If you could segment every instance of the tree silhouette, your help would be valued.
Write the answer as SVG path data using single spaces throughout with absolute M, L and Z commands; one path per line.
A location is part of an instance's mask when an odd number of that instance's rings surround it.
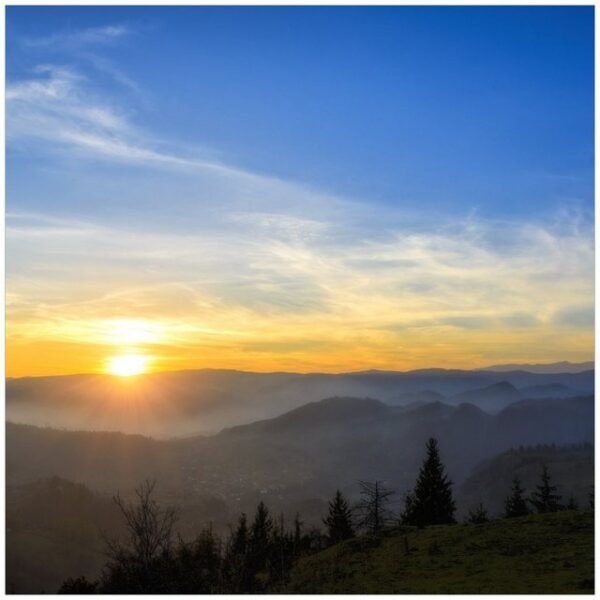
M 444 467 L 440 458 L 438 444 L 436 439 L 430 438 L 426 444 L 427 454 L 419 473 L 414 491 L 405 497 L 405 509 L 401 519 L 406 524 L 422 527 L 429 525 L 456 523 L 454 516 L 456 508 L 451 489 L 452 483 L 444 473 Z
M 98 585 L 98 581 L 91 582 L 84 576 L 76 578 L 70 578 L 64 581 L 58 591 L 58 594 L 93 594 L 97 593 Z
M 523 495 L 524 491 L 521 487 L 519 478 L 515 476 L 512 484 L 511 493 L 505 500 L 505 518 L 521 517 L 529 514 L 529 510 L 527 504 Z
M 485 523 L 489 521 L 488 512 L 483 505 L 484 504 L 480 502 L 478 506 L 470 510 L 467 517 L 467 522 L 474 524 L 480 524 Z
M 249 548 L 249 563 L 250 570 L 253 576 L 253 591 L 257 591 L 263 587 L 263 583 L 258 581 L 256 576 L 261 572 L 266 570 L 271 551 L 271 540 L 273 528 L 273 523 L 268 510 L 262 500 L 257 507 L 253 523 L 250 529 Z
M 340 490 L 338 489 L 333 499 L 329 503 L 329 512 L 327 517 L 323 521 L 327 528 L 327 534 L 329 543 L 336 544 L 342 541 L 350 538 L 355 535 L 352 523 L 352 512 Z
M 577 510 L 579 507 L 577 502 L 574 496 L 573 492 L 571 492 L 567 506 L 566 504 L 566 509 L 569 510 Z
M 160 589 L 163 581 L 163 571 L 172 549 L 173 528 L 177 518 L 177 512 L 173 507 L 161 508 L 153 498 L 156 481 L 145 481 L 135 492 L 137 502 L 126 501 L 118 494 L 113 498 L 124 518 L 128 536 L 125 545 L 118 540 L 106 539 L 108 562 L 104 569 L 101 587 L 102 592 L 145 593 Z
M 246 513 L 242 513 L 239 518 L 235 530 L 232 530 L 226 544 L 223 564 L 224 570 L 224 578 L 228 583 L 228 589 L 229 593 L 243 593 L 252 588 L 251 582 L 253 575 L 251 572 L 249 562 L 249 532 Z
M 557 487 L 550 484 L 550 475 L 546 465 L 543 464 L 541 476 L 541 483 L 536 486 L 536 491 L 533 492 L 530 501 L 536 509 L 538 513 L 556 512 L 562 508 L 560 502 L 561 496 L 555 493 L 557 489 Z
M 278 525 L 274 527 L 271 542 L 271 550 L 268 562 L 269 578 L 269 585 L 271 590 L 278 589 L 287 582 L 295 559 L 295 555 L 294 532 L 286 532 L 285 525 L 284 515 L 281 513 Z
M 180 594 L 208 594 L 219 593 L 223 591 L 222 572 L 222 560 L 220 550 L 220 540 L 214 535 L 211 527 L 202 530 L 198 536 L 189 544 L 180 539 L 178 545 L 169 556 L 165 571 L 166 583 L 160 587 L 167 593 Z
M 395 493 L 393 490 L 386 489 L 380 481 L 371 482 L 359 481 L 360 491 L 362 498 L 356 508 L 358 514 L 360 515 L 359 526 L 376 535 L 394 515 L 386 508 L 389 502 L 389 497 Z

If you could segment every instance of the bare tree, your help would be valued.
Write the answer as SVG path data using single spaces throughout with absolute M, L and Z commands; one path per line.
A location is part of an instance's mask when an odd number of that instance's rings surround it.
M 360 491 L 362 498 L 356 507 L 356 511 L 360 518 L 358 524 L 373 534 L 377 534 L 393 516 L 392 512 L 387 508 L 389 501 L 389 497 L 395 493 L 395 492 L 384 487 L 381 481 L 370 482 L 359 481 Z
M 156 557 L 171 548 L 173 533 L 173 529 L 178 517 L 176 509 L 172 507 L 161 508 L 153 498 L 156 482 L 147 480 L 135 490 L 137 501 L 133 502 L 124 500 L 118 493 L 113 499 L 119 508 L 124 518 L 128 536 L 128 542 L 124 545 L 115 540 L 107 540 L 107 554 L 112 561 L 121 562 L 125 556 L 134 560 L 141 566 L 149 566 Z

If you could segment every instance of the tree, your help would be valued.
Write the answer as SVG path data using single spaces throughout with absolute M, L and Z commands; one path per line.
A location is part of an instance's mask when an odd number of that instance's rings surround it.
M 505 500 L 505 518 L 521 517 L 529 514 L 529 510 L 523 495 L 524 491 L 521 487 L 519 477 L 514 477 L 511 490 L 511 494 Z
M 557 487 L 550 484 L 550 476 L 546 465 L 543 464 L 541 476 L 541 483 L 536 486 L 536 491 L 533 492 L 530 501 L 536 509 L 538 513 L 556 512 L 562 508 L 560 502 L 561 496 L 555 493 L 557 489 Z
M 173 527 L 177 519 L 177 511 L 172 507 L 161 508 L 153 498 L 155 483 L 147 480 L 135 491 L 137 502 L 124 501 L 118 494 L 113 498 L 124 517 L 128 538 L 125 544 L 115 540 L 106 539 L 108 562 L 104 570 L 100 591 L 106 593 L 120 592 L 125 593 L 139 593 L 156 592 L 161 589 L 164 582 L 164 569 L 172 550 Z
M 285 530 L 285 524 L 284 515 L 281 513 L 278 525 L 274 527 L 271 542 L 271 550 L 268 561 L 269 579 L 269 586 L 271 591 L 278 589 L 287 582 L 295 559 L 295 555 L 294 534 Z
M 568 510 L 577 510 L 579 507 L 577 502 L 573 494 L 573 492 L 571 492 L 569 499 L 569 501 L 565 508 Z
M 405 497 L 405 508 L 402 518 L 403 523 L 420 527 L 431 525 L 456 523 L 454 516 L 456 508 L 451 489 L 452 483 L 444 473 L 444 467 L 441 461 L 437 440 L 431 437 L 426 444 L 427 454 L 419 473 L 414 490 Z
M 336 544 L 344 540 L 351 538 L 355 535 L 352 523 L 352 512 L 340 490 L 337 490 L 333 500 L 329 502 L 329 512 L 327 517 L 323 521 L 327 528 L 327 535 L 330 544 Z
M 469 511 L 467 519 L 468 523 L 476 524 L 480 524 L 485 523 L 489 521 L 488 512 L 483 505 L 481 501 L 477 507 Z
M 359 526 L 364 528 L 372 534 L 378 534 L 388 521 L 392 518 L 392 514 L 387 508 L 389 501 L 389 497 L 395 493 L 393 490 L 386 489 L 380 481 L 371 482 L 359 481 L 360 491 L 362 498 L 356 508 L 358 514 L 360 515 Z
M 91 582 L 84 576 L 76 578 L 70 578 L 63 582 L 57 593 L 60 594 L 76 594 L 80 595 L 87 594 L 93 594 L 97 593 L 98 583 L 97 581 Z
M 228 544 L 227 555 L 231 554 L 236 555 L 245 555 L 247 551 L 249 540 L 249 533 L 247 523 L 247 517 L 245 513 L 241 513 L 235 531 L 233 531 Z
M 273 523 L 268 510 L 262 500 L 257 507 L 254 520 L 250 529 L 249 548 L 249 559 L 248 563 L 253 580 L 253 591 L 259 591 L 259 588 L 264 587 L 256 578 L 259 573 L 266 570 L 271 552 L 271 547 Z
M 190 543 L 186 543 L 180 538 L 179 543 L 172 554 L 168 556 L 164 570 L 168 584 L 162 588 L 165 592 L 175 594 L 213 594 L 222 592 L 222 560 L 220 550 L 220 540 L 214 535 L 211 527 L 202 530 L 198 536 Z
M 297 557 L 300 554 L 303 548 L 302 539 L 303 541 L 302 528 L 303 523 L 300 519 L 298 511 L 295 516 L 294 523 L 294 552 Z
M 251 591 L 254 574 L 252 573 L 249 562 L 249 552 L 250 534 L 247 523 L 247 516 L 243 512 L 238 519 L 237 527 L 232 531 L 226 544 L 224 562 L 223 560 L 224 578 L 227 582 L 228 592 L 237 594 Z

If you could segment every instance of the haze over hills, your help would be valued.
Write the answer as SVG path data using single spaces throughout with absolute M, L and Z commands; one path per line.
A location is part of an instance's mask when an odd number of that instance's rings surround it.
M 356 480 L 365 477 L 383 479 L 400 491 L 407 491 L 415 477 L 422 457 L 425 441 L 432 435 L 439 440 L 450 475 L 456 483 L 465 479 L 478 463 L 512 447 L 525 445 L 593 442 L 594 410 L 593 395 L 566 399 L 517 401 L 494 416 L 466 403 L 455 406 L 438 402 L 396 408 L 373 399 L 333 398 L 307 404 L 277 417 L 227 429 L 217 435 L 167 441 L 114 433 L 61 431 L 7 424 L 7 483 L 16 484 L 56 475 L 108 491 L 130 487 L 146 477 L 159 479 L 167 497 L 185 497 L 210 493 L 239 508 L 265 495 L 284 503 L 293 498 L 327 498 L 333 489 L 340 487 L 352 495 Z
M 8 379 L 6 385 L 6 415 L 10 421 L 68 429 L 117 431 L 163 437 L 183 436 L 199 433 L 214 433 L 220 429 L 276 416 L 310 402 L 333 396 L 371 397 L 390 404 L 409 404 L 413 402 L 437 400 L 452 404 L 468 401 L 486 410 L 499 411 L 514 400 L 527 398 L 527 389 L 532 389 L 532 397 L 554 396 L 559 397 L 594 393 L 594 371 L 590 370 L 573 373 L 533 373 L 521 370 L 499 372 L 434 369 L 422 369 L 408 372 L 387 372 L 375 371 L 337 374 L 259 373 L 224 370 L 203 370 L 154 373 L 132 378 L 120 378 L 108 375 L 81 375 Z M 538 386 L 562 386 L 558 388 L 542 388 Z

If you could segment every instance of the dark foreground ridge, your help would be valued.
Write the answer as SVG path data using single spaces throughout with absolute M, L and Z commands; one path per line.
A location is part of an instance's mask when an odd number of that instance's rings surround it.
M 435 526 L 419 530 L 408 526 L 388 530 L 378 537 L 368 536 L 357 537 L 300 560 L 294 568 L 286 592 L 291 593 L 403 594 L 440 593 L 548 594 L 569 593 L 594 594 L 594 511 L 585 510 L 533 515 L 520 518 L 498 520 L 477 525 L 471 524 Z

